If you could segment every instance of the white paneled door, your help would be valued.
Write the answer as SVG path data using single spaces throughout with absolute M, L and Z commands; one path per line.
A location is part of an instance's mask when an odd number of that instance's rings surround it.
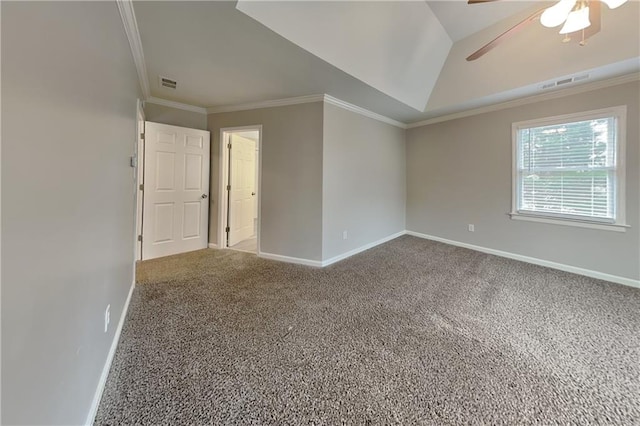
M 145 129 L 143 234 L 142 259 L 149 259 L 206 248 L 208 240 L 209 174 L 210 154 L 210 133 L 206 131 L 179 127 L 150 122 L 145 122 Z
M 254 219 L 256 210 L 255 206 L 256 188 L 256 144 L 253 140 L 237 135 L 232 135 L 230 154 L 230 172 L 229 217 L 229 240 L 228 245 L 232 246 L 254 235 Z

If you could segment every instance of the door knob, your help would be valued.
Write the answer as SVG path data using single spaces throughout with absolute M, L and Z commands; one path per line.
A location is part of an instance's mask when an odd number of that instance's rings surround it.
M 256 196 L 254 195 L 257 193 L 253 192 L 251 194 L 252 196 Z
M 202 194 L 201 198 L 204 199 L 208 198 L 208 195 L 206 194 Z

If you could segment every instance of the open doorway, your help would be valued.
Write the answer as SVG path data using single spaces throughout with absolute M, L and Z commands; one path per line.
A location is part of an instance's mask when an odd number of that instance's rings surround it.
M 260 155 L 262 126 L 248 126 L 239 128 L 227 128 L 221 130 L 221 169 L 220 190 L 221 198 L 219 216 L 219 247 L 231 249 L 258 254 L 260 245 L 260 222 L 259 218 L 260 206 Z

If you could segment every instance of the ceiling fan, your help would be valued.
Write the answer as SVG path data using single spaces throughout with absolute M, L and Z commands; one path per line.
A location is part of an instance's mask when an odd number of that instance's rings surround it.
M 612 10 L 624 4 L 627 0 L 560 0 L 554 5 L 537 11 L 522 21 L 510 28 L 466 58 L 467 62 L 476 60 L 491 50 L 499 44 L 512 36 L 533 22 L 539 19 L 543 26 L 551 28 L 563 25 L 559 32 L 566 37 L 562 41 L 567 42 L 573 39 L 579 40 L 580 45 L 586 45 L 586 39 L 600 31 L 601 27 L 601 3 L 605 3 Z M 492 2 L 499 0 L 468 0 L 469 5 Z

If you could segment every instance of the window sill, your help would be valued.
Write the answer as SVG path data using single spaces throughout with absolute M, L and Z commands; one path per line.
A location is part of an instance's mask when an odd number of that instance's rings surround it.
M 547 217 L 537 216 L 519 213 L 509 213 L 511 219 L 551 224 L 562 225 L 586 228 L 618 232 L 624 232 L 631 226 L 624 224 L 614 224 L 590 222 L 570 219 L 563 219 Z

